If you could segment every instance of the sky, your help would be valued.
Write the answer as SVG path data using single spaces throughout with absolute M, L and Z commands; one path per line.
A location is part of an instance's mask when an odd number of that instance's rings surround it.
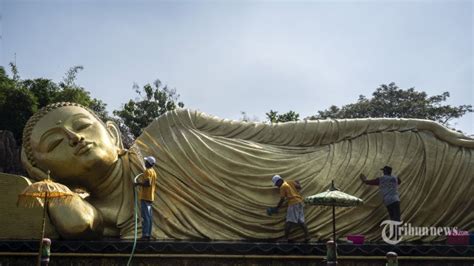
M 240 119 L 243 111 L 252 119 L 266 120 L 265 113 L 273 109 L 282 113 L 294 110 L 303 118 L 312 115 L 333 105 L 339 106 L 355 102 L 360 95 L 370 96 L 379 85 L 394 82 L 402 89 L 414 88 L 435 96 L 449 90 L 451 96 L 446 103 L 454 105 L 474 104 L 473 85 L 473 41 L 474 9 L 472 1 L 407 1 L 122 1 L 26 1 L 0 0 L 0 66 L 6 66 L 15 59 L 22 79 L 43 77 L 59 82 L 70 67 L 81 64 L 84 68 L 77 77 L 77 84 L 91 92 L 91 96 L 105 101 L 110 113 L 137 96 L 132 88 L 134 82 L 141 86 L 157 79 L 177 90 L 186 107 L 223 118 Z M 453 127 L 474 135 L 474 114 L 469 114 L 452 122 Z

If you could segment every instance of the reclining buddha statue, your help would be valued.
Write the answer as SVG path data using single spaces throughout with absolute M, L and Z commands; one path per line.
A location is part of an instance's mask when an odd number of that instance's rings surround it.
M 48 213 L 51 223 L 61 237 L 71 239 L 99 238 L 104 237 L 129 238 L 133 236 L 134 220 L 134 193 L 133 178 L 144 170 L 143 156 L 153 156 L 158 160 L 154 168 L 158 175 L 153 210 L 154 215 L 153 236 L 160 239 L 215 240 L 262 240 L 282 237 L 285 218 L 284 212 L 271 216 L 266 215 L 266 208 L 279 201 L 271 180 L 272 175 L 278 174 L 284 178 L 299 180 L 302 186 L 301 194 L 305 197 L 324 191 L 333 180 L 337 187 L 347 193 L 364 199 L 365 205 L 354 208 L 337 209 L 338 235 L 342 236 L 351 233 L 365 234 L 367 239 L 380 239 L 380 222 L 388 218 L 376 190 L 366 189 L 359 179 L 360 172 L 376 176 L 383 165 L 391 165 L 403 182 L 400 188 L 403 221 L 422 226 L 451 226 L 469 230 L 474 230 L 473 198 L 474 158 L 474 140 L 432 121 L 415 119 L 356 119 L 305 121 L 271 124 L 225 120 L 196 111 L 179 109 L 165 113 L 146 127 L 130 149 L 124 149 L 117 125 L 112 122 L 103 122 L 90 110 L 77 104 L 61 102 L 47 106 L 32 116 L 25 127 L 23 138 L 22 161 L 32 180 L 44 180 L 49 169 L 53 180 L 66 186 L 85 190 L 90 195 L 86 197 L 75 196 L 70 204 L 51 206 Z M 316 239 L 328 239 L 332 231 L 330 209 L 307 205 L 305 209 L 306 222 L 311 236 Z

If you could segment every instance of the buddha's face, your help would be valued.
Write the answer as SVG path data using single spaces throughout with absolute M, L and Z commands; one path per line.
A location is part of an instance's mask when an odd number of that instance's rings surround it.
M 106 174 L 112 165 L 117 161 L 118 157 L 117 152 L 116 139 L 98 119 L 88 111 L 80 107 L 74 106 L 66 106 L 52 110 L 38 121 L 33 128 L 30 141 L 34 156 L 38 167 L 44 171 L 50 170 L 53 176 L 59 180 L 67 184 L 84 186 Z

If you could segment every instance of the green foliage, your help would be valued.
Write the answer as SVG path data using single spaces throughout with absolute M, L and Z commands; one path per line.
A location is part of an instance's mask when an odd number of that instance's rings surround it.
M 298 121 L 299 119 L 299 114 L 295 112 L 290 110 L 289 112 L 279 115 L 277 111 L 270 110 L 267 114 L 266 112 L 267 120 L 271 123 L 285 122 L 294 121 Z
M 12 89 L 14 88 L 16 84 L 14 80 L 8 77 L 4 68 L 0 66 L 0 90 L 5 90 Z M 0 94 L 0 97 L 4 96 L 2 95 L 4 94 Z
M 23 128 L 30 116 L 39 109 L 51 103 L 63 101 L 74 102 L 90 108 L 104 121 L 111 120 L 117 123 L 122 134 L 124 144 L 127 149 L 134 142 L 134 136 L 138 136 L 151 121 L 165 112 L 185 105 L 178 101 L 179 96 L 174 89 L 170 89 L 166 86 L 162 87 L 159 79 L 151 85 L 147 84 L 141 89 L 135 84 L 134 89 L 141 98 L 135 101 L 131 100 L 120 110 L 113 111 L 118 117 L 109 117 L 106 108 L 106 104 L 100 100 L 91 97 L 89 92 L 75 83 L 78 73 L 83 70 L 83 66 L 74 66 L 69 69 L 61 82 L 56 83 L 49 79 L 42 78 L 21 80 L 16 64 L 10 63 L 11 70 L 13 77 L 8 77 L 4 68 L 0 66 L 0 130 L 8 130 L 12 131 L 17 142 L 21 144 L 21 139 Z
M 141 90 L 138 85 L 134 84 L 133 88 L 140 98 L 136 100 L 129 100 L 120 110 L 116 110 L 112 113 L 120 118 L 121 118 L 125 125 L 128 126 L 135 137 L 139 136 L 144 128 L 150 124 L 153 120 L 168 111 L 176 109 L 178 107 L 184 107 L 183 102 L 178 102 L 179 94 L 177 94 L 175 89 L 170 89 L 166 86 L 162 87 L 161 81 L 157 80 L 151 85 L 147 83 Z
M 36 97 L 38 106 L 40 108 L 46 105 L 55 101 L 58 97 L 59 91 L 60 93 L 60 88 L 55 83 L 48 79 L 39 78 L 37 79 L 31 79 L 22 81 L 20 85 L 24 87 L 30 91 Z
M 30 116 L 37 111 L 37 101 L 34 95 L 27 89 L 21 86 L 17 86 L 17 81 L 7 76 L 3 67 L 0 67 L 0 129 L 6 129 L 12 132 L 17 142 L 21 139 L 23 128 Z
M 406 90 L 398 88 L 394 82 L 387 85 L 383 84 L 372 94 L 373 97 L 369 99 L 361 95 L 356 103 L 345 105 L 340 108 L 334 105 L 323 111 L 318 111 L 318 114 L 309 118 L 310 119 L 341 118 L 366 118 L 370 117 L 411 118 L 427 119 L 439 122 L 447 126 L 452 119 L 461 117 L 469 112 L 473 112 L 472 105 L 463 105 L 457 106 L 443 105 L 449 96 L 449 92 L 445 92 L 440 95 L 428 96 L 425 92 L 416 91 L 413 87 Z
M 14 82 L 17 82 L 20 78 L 18 70 L 16 64 L 12 62 L 9 63 L 13 77 L 12 75 L 12 78 Z
M 105 121 L 109 118 L 106 109 L 106 104 L 100 100 L 91 97 L 89 92 L 74 83 L 77 76 L 78 71 L 84 68 L 81 66 L 74 66 L 69 69 L 63 80 L 59 85 L 48 79 L 41 78 L 25 80 L 18 82 L 19 86 L 24 87 L 34 94 L 37 100 L 38 109 L 43 107 L 51 103 L 65 101 L 78 103 L 88 107 L 96 112 L 101 119 Z
M 79 71 L 83 70 L 83 66 L 73 66 L 66 72 L 65 77 L 64 77 L 62 82 L 60 82 L 60 86 L 64 88 L 73 87 L 77 87 L 77 84 L 76 86 L 75 81 L 79 72 Z
M 242 118 L 241 116 L 240 121 L 247 122 L 259 122 L 258 116 L 257 118 L 256 116 L 250 117 L 245 111 L 241 111 Z
M 103 121 L 107 121 L 113 119 L 113 118 L 109 116 L 107 111 L 106 110 L 106 103 L 105 103 L 102 101 L 95 98 L 92 98 L 88 106 L 88 107 L 96 113 L 102 120 Z
M 106 104 L 100 100 L 91 97 L 89 92 L 75 83 L 76 78 L 79 71 L 83 70 L 83 66 L 72 66 L 66 73 L 63 79 L 59 84 L 60 89 L 55 98 L 54 101 L 55 102 L 65 101 L 78 103 L 87 107 L 93 110 L 101 119 L 105 121 L 109 119 L 106 109 Z
M 0 130 L 8 130 L 12 131 L 17 142 L 21 144 L 21 137 L 24 126 L 31 115 L 39 109 L 51 103 L 65 101 L 78 103 L 94 110 L 104 121 L 109 119 L 106 110 L 106 104 L 99 100 L 91 97 L 89 92 L 83 88 L 75 84 L 78 71 L 82 70 L 83 66 L 75 66 L 69 69 L 62 82 L 58 84 L 48 79 L 41 78 L 21 80 L 16 65 L 10 62 L 11 72 L 14 74 L 12 78 L 8 77 L 3 67 L 0 67 Z

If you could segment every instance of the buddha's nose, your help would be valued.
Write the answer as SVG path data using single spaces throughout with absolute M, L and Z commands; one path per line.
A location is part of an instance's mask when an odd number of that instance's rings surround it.
M 83 141 L 84 141 L 84 137 L 77 133 L 67 128 L 64 128 L 64 132 L 65 131 L 67 136 L 68 136 L 69 141 L 69 145 L 71 146 L 75 146 L 79 143 Z

